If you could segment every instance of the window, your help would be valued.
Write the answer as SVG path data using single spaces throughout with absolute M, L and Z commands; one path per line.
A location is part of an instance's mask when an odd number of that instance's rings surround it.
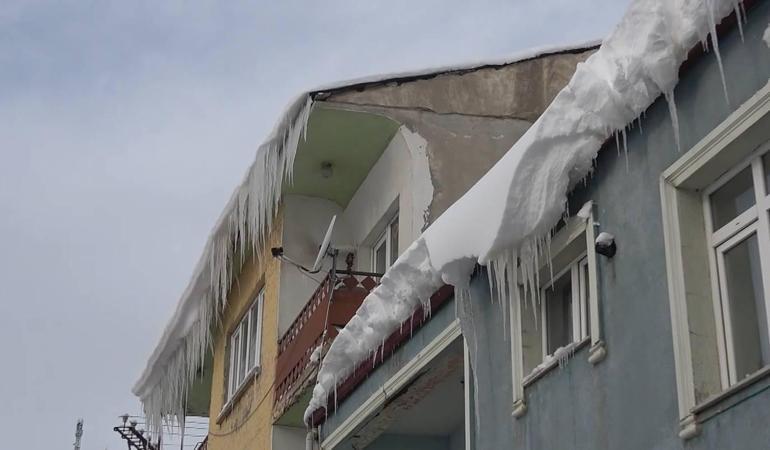
M 587 327 L 588 320 L 587 315 L 587 275 L 588 265 L 586 256 L 582 256 L 579 260 L 573 263 L 554 279 L 541 289 L 540 297 L 543 337 L 543 357 L 553 356 L 559 348 L 565 348 L 572 343 L 576 343 L 588 336 Z
M 372 268 L 374 273 L 383 273 L 394 263 L 398 256 L 398 241 L 399 233 L 398 214 L 386 225 L 384 232 L 376 242 L 373 248 L 372 257 Z
M 538 278 L 541 284 L 536 295 L 524 292 L 524 285 L 519 286 L 519 301 L 513 301 L 510 313 L 512 335 L 511 348 L 513 383 L 514 417 L 521 417 L 526 411 L 524 388 L 536 380 L 584 345 L 591 344 L 588 354 L 588 360 L 595 365 L 607 354 L 600 334 L 596 268 L 594 244 L 594 223 L 591 213 L 586 217 L 575 217 L 567 220 L 553 237 L 549 251 L 551 257 L 539 267 Z M 589 202 L 583 210 L 590 211 L 593 205 Z
M 770 243 L 770 232 L 767 218 L 770 207 L 770 198 L 767 191 L 769 153 L 753 157 L 746 163 L 729 172 L 707 190 L 703 197 L 707 238 L 710 255 L 711 278 L 713 283 L 717 327 L 721 364 L 721 379 L 723 388 L 732 386 L 770 364 L 770 335 L 767 330 L 770 319 L 765 292 L 770 284 Z
M 770 384 L 770 364 L 768 338 L 770 287 L 770 219 L 769 132 L 766 124 L 770 114 L 770 84 L 759 90 L 662 173 L 660 185 L 669 302 L 670 306 L 681 438 L 688 439 L 698 435 L 702 423 L 750 397 L 752 383 Z
M 227 400 L 231 400 L 241 387 L 258 368 L 259 364 L 261 340 L 261 326 L 262 308 L 264 296 L 264 289 L 257 296 L 253 303 L 229 337 L 229 374 L 227 390 Z

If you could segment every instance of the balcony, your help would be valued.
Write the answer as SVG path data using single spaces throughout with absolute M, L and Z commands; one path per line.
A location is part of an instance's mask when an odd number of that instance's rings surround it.
M 278 344 L 274 414 L 275 422 L 289 425 L 302 426 L 301 413 L 304 409 L 309 392 L 309 388 L 314 382 L 318 364 L 311 364 L 311 356 L 315 349 L 322 345 L 324 352 L 339 331 L 353 316 L 367 295 L 378 285 L 381 274 L 345 270 L 336 272 L 335 277 L 330 273 L 326 276 L 280 340 Z

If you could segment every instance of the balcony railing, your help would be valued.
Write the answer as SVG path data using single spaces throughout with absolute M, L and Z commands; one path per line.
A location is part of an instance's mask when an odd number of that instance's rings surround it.
M 333 278 L 331 273 L 326 276 L 288 329 L 279 341 L 276 374 L 276 405 L 287 406 L 288 396 L 306 381 L 311 355 L 316 348 L 333 340 L 341 328 L 351 319 L 366 296 L 378 285 L 381 274 L 352 271 L 337 271 Z M 332 279 L 334 279 L 334 285 L 332 290 Z M 326 336 L 322 344 L 325 332 Z

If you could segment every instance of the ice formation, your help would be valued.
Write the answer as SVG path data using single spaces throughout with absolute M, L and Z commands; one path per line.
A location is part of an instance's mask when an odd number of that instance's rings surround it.
M 173 415 L 184 420 L 183 407 L 188 386 L 200 366 L 211 342 L 210 327 L 224 307 L 239 255 L 247 254 L 246 242 L 254 253 L 258 253 L 265 243 L 266 233 L 262 230 L 269 230 L 280 199 L 281 187 L 285 178 L 290 178 L 297 146 L 304 131 L 312 106 L 309 95 L 305 94 L 296 98 L 289 106 L 267 139 L 259 148 L 254 161 L 240 185 L 235 191 L 209 237 L 192 277 L 156 348 L 149 359 L 145 370 L 133 390 L 143 403 L 149 431 L 156 435 L 160 433 L 163 418 Z
M 678 80 L 679 69 L 689 50 L 700 42 L 706 44 L 709 34 L 721 68 L 721 61 L 716 44 L 716 23 L 735 10 L 740 17 L 741 6 L 738 0 L 634 0 L 617 26 L 598 51 L 577 68 L 571 80 L 542 115 L 508 153 L 457 202 L 435 221 L 399 259 L 383 277 L 382 284 L 367 297 L 357 313 L 332 344 L 322 363 L 305 418 L 307 422 L 317 408 L 325 408 L 338 380 L 343 381 L 360 362 L 373 353 L 385 338 L 402 325 L 419 301 L 424 303 L 442 282 L 454 285 L 459 303 L 469 301 L 468 283 L 476 263 L 488 266 L 497 300 L 519 301 L 519 289 L 506 292 L 506 287 L 522 284 L 536 292 L 538 259 L 543 257 L 549 231 L 563 214 L 569 189 L 588 174 L 602 144 L 637 118 L 662 94 L 668 103 L 674 131 L 678 133 L 677 116 L 673 93 Z M 463 331 L 471 340 L 469 347 L 474 354 L 472 316 L 464 318 L 460 314 Z M 458 311 L 469 309 L 459 305 Z
M 267 139 L 257 150 L 255 160 L 225 207 L 210 235 L 188 285 L 182 295 L 175 310 L 133 390 L 143 404 L 149 430 L 158 434 L 164 418 L 171 420 L 171 416 L 182 417 L 187 389 L 211 344 L 211 329 L 223 310 L 232 281 L 250 247 L 253 253 L 258 253 L 263 247 L 279 202 L 283 183 L 291 181 L 294 158 L 313 106 L 312 93 L 323 92 L 345 87 L 357 86 L 389 80 L 404 79 L 508 64 L 548 54 L 585 49 L 599 44 L 595 41 L 568 46 L 544 47 L 500 58 L 468 62 L 451 66 L 425 68 L 413 71 L 378 75 L 333 83 L 303 93 L 290 103 Z M 419 135 L 406 133 L 405 137 L 415 142 L 417 151 L 424 151 L 424 144 L 418 143 Z M 427 167 L 414 167 L 413 171 L 428 171 Z M 416 264 L 416 254 L 408 264 Z M 421 203 L 425 199 L 414 199 Z M 423 176 L 416 172 L 415 177 Z M 391 279 L 397 279 L 394 273 Z
M 770 24 L 768 24 L 768 26 L 763 34 L 763 39 L 767 46 L 770 48 Z

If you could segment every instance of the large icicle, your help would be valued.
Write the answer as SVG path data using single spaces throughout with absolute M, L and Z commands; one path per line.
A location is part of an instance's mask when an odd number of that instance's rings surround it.
M 258 149 L 254 161 L 214 227 L 191 279 L 146 368 L 133 390 L 143 403 L 149 431 L 158 436 L 164 417 L 175 416 L 181 421 L 186 393 L 211 344 L 211 322 L 224 308 L 235 271 L 243 263 L 242 258 L 248 253 L 259 254 L 263 248 L 279 203 L 283 182 L 290 177 L 297 146 L 304 132 L 312 105 L 310 97 L 305 94 L 293 101 L 268 138 Z M 241 255 L 241 259 L 236 261 L 236 255 Z
M 397 329 L 417 304 L 439 286 L 440 280 L 465 289 L 476 262 L 490 266 L 498 298 L 519 300 L 516 260 L 520 261 L 522 281 L 528 291 L 537 292 L 537 267 L 546 236 L 562 215 L 569 189 L 590 172 L 593 160 L 604 141 L 638 117 L 663 93 L 672 93 L 678 81 L 678 71 L 689 50 L 716 28 L 711 26 L 734 10 L 735 0 L 633 0 L 619 24 L 597 52 L 577 68 L 571 80 L 537 121 L 486 175 L 430 226 L 384 275 L 381 285 L 366 298 L 358 312 L 333 343 L 319 370 L 317 383 L 305 415 L 306 422 L 316 409 L 325 407 L 335 379 L 344 380 L 380 339 Z M 676 119 L 674 104 L 670 103 L 673 123 Z

